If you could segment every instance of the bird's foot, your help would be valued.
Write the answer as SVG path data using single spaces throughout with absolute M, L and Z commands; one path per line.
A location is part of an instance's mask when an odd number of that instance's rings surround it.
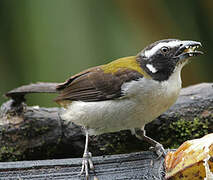
M 150 150 L 155 152 L 158 156 L 157 160 L 158 159 L 162 157 L 162 156 L 165 157 L 167 153 L 166 152 L 166 151 L 163 146 L 162 144 L 158 143 L 154 146 L 156 147 L 150 147 Z
M 83 154 L 82 167 L 80 174 L 81 175 L 83 175 L 85 171 L 85 174 L 86 180 L 89 180 L 89 170 L 95 171 L 94 170 L 94 166 L 92 160 L 92 154 L 89 152 L 87 152 Z

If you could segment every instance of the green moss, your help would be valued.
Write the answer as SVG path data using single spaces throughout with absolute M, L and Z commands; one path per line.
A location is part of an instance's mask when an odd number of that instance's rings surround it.
M 44 127 L 46 126 L 42 126 L 38 128 L 38 127 L 34 128 L 34 130 L 38 133 L 44 134 L 43 133 L 48 131 L 49 129 L 49 127 L 48 126 Z
M 202 121 L 197 117 L 192 120 L 194 121 L 189 121 L 182 119 L 179 120 L 170 124 L 169 127 L 168 131 L 170 131 L 171 136 L 169 139 L 170 145 L 168 146 L 171 148 L 175 148 L 179 147 L 182 143 L 188 140 L 199 138 L 207 134 L 208 134 L 208 120 L 202 120 Z
M 0 149 L 0 161 L 16 161 L 20 159 L 19 157 L 21 156 L 21 152 L 20 151 L 13 147 L 7 146 L 2 146 Z

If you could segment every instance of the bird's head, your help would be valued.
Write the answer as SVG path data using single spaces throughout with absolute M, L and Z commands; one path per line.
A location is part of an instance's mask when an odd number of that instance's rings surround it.
M 181 71 L 182 67 L 187 63 L 189 58 L 195 56 L 197 56 L 202 54 L 204 54 L 200 51 L 195 50 L 200 47 L 201 47 L 201 43 L 199 42 L 187 40 L 181 41 L 183 40 L 173 39 L 164 39 L 166 40 L 161 40 L 153 43 L 145 48 L 138 54 L 137 59 L 141 65 L 142 68 L 154 79 L 159 81 L 163 81 L 168 79 L 171 75 L 172 74 L 177 71 Z

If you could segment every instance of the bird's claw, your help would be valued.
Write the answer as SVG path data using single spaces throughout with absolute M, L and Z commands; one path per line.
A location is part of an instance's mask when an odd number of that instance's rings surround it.
M 150 147 L 150 150 L 155 152 L 158 156 L 158 158 L 156 159 L 158 159 L 163 156 L 164 157 L 165 157 L 167 153 L 166 152 L 163 146 L 159 143 L 158 143 L 154 146 L 156 147 Z
M 94 166 L 92 160 L 92 154 L 89 152 L 87 152 L 83 154 L 82 167 L 80 174 L 80 175 L 84 175 L 83 174 L 85 171 L 86 180 L 90 179 L 89 178 L 89 169 L 93 171 L 94 171 Z

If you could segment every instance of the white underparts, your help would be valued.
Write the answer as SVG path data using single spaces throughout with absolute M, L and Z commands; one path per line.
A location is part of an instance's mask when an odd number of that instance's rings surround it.
M 156 73 L 157 71 L 155 67 L 151 64 L 146 64 L 146 66 L 149 70 L 150 71 L 153 73 Z
M 160 115 L 168 109 L 176 100 L 179 94 L 181 88 L 180 69 L 179 67 L 171 76 L 167 81 L 160 82 L 151 79 L 141 78 L 137 80 L 133 80 L 122 85 L 121 89 L 124 95 L 122 98 L 111 100 L 95 102 L 91 102 L 73 101 L 61 115 L 61 118 L 67 121 L 70 121 L 78 125 L 83 126 L 87 128 L 90 135 L 95 135 L 112 132 L 116 132 L 122 130 L 136 128 L 143 128 L 145 124 L 149 123 Z

